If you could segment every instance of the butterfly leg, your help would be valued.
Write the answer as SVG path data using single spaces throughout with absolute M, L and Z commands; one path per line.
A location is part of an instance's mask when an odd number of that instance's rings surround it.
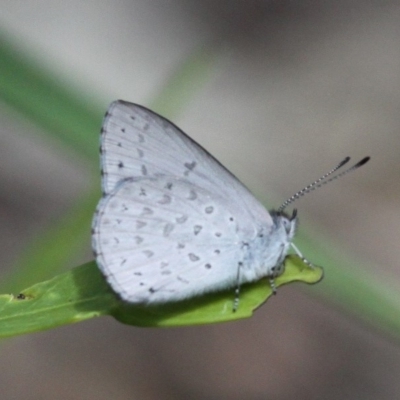
M 296 253 L 302 260 L 305 264 L 309 266 L 310 268 L 315 269 L 314 265 L 308 260 L 304 257 L 297 247 L 292 243 L 290 243 L 290 244 Z
M 240 275 L 241 271 L 242 262 L 240 262 L 238 263 L 237 274 L 237 278 L 235 290 L 235 295 L 233 305 L 233 312 L 236 312 L 238 308 L 239 304 L 239 300 L 241 277 Z
M 272 275 L 270 278 L 269 276 L 269 281 L 272 291 L 272 292 L 275 296 L 277 293 L 277 289 L 275 283 L 274 278 Z

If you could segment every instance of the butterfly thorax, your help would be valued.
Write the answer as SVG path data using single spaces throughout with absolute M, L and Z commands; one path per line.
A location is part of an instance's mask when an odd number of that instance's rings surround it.
M 291 217 L 284 213 L 280 212 L 271 211 L 270 214 L 272 218 L 273 224 L 271 225 L 260 226 L 258 233 L 254 240 L 250 243 L 243 271 L 242 282 L 249 282 L 254 281 L 266 276 L 273 277 L 280 275 L 283 271 L 283 266 L 284 260 L 289 250 L 290 245 L 296 231 L 298 220 L 295 214 Z

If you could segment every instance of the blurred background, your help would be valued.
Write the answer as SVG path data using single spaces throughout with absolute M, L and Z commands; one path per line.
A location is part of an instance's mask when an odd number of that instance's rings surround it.
M 298 201 L 300 236 L 299 246 L 308 259 L 325 267 L 325 281 L 311 287 L 295 283 L 284 288 L 249 320 L 220 325 L 160 330 L 125 326 L 108 317 L 2 341 L 1 345 L 0 397 L 5 400 L 68 399 L 219 399 L 399 399 L 400 349 L 399 244 L 400 228 L 399 197 L 400 102 L 400 2 L 346 1 L 151 1 L 140 0 L 98 1 L 1 1 L 0 26 L 0 279 L 5 292 L 21 289 L 92 259 L 90 248 L 90 219 L 99 195 L 98 140 L 103 114 L 112 100 L 122 99 L 148 106 L 170 118 L 240 178 L 271 209 L 349 155 L 357 160 L 368 154 L 373 160 L 359 171 Z

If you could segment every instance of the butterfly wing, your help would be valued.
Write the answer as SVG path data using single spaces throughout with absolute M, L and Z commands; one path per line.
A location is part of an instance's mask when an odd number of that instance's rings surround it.
M 211 193 L 186 181 L 166 176 L 159 176 L 152 178 L 127 179 L 120 182 L 111 194 L 103 198 L 99 205 L 94 224 L 93 242 L 98 264 L 109 283 L 122 299 L 131 303 L 157 303 L 187 298 L 202 293 L 235 286 L 239 266 L 243 264 L 246 256 L 246 248 L 242 247 L 243 234 L 238 228 L 238 221 L 226 206 L 226 201 L 217 194 Z
M 232 174 L 204 149 L 168 120 L 141 106 L 119 100 L 112 103 L 107 112 L 103 124 L 101 142 L 102 186 L 104 194 L 110 193 L 122 179 L 133 177 L 153 177 L 161 174 L 186 179 L 196 185 L 212 192 L 216 191 L 230 199 L 230 208 L 235 211 L 236 216 L 242 215 L 242 222 L 258 219 L 271 226 L 272 221 L 268 212 L 254 197 L 248 189 Z
M 268 230 L 273 225 L 271 216 L 242 183 L 207 152 L 172 123 L 143 107 L 122 101 L 116 101 L 110 105 L 103 124 L 101 141 L 102 183 L 104 195 L 98 206 L 93 225 L 92 241 L 97 263 L 113 289 L 125 300 L 132 303 L 151 302 L 162 302 L 190 297 L 200 293 L 233 286 L 237 281 L 238 268 L 246 256 L 243 244 L 255 239 L 261 225 Z

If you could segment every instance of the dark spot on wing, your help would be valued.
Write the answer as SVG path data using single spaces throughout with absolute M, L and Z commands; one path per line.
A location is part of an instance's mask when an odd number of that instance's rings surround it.
M 194 234 L 197 235 L 199 234 L 202 229 L 202 226 L 198 225 L 195 225 L 194 228 Z
M 188 198 L 189 200 L 193 200 L 197 199 L 197 194 L 194 190 L 190 190 L 189 196 Z
M 186 221 L 188 218 L 188 216 L 184 215 L 180 217 L 178 217 L 176 218 L 176 222 L 180 224 L 186 222 Z
M 152 209 L 148 207 L 144 207 L 141 213 L 141 216 L 150 215 L 154 214 L 153 213 L 153 210 Z
M 153 256 L 154 254 L 154 252 L 150 250 L 146 250 L 142 252 L 149 258 Z
M 189 281 L 179 276 L 177 276 L 177 280 L 178 280 L 183 283 L 189 284 Z
M 171 203 L 171 196 L 167 195 L 164 194 L 162 199 L 157 202 L 160 204 L 167 204 Z
M 136 229 L 141 229 L 143 227 L 147 225 L 147 223 L 139 220 L 137 220 L 136 223 Z
M 142 243 L 144 239 L 143 238 L 139 236 L 135 236 L 135 237 L 134 239 L 136 244 L 138 244 Z
M 195 168 L 196 164 L 197 163 L 193 161 L 192 163 L 184 163 L 184 165 L 187 169 L 191 171 Z
M 163 234 L 165 237 L 169 236 L 169 235 L 172 231 L 174 229 L 174 225 L 170 223 L 167 223 L 164 227 L 163 232 Z
M 189 253 L 188 255 L 190 260 L 194 262 L 199 260 L 200 258 L 196 255 L 193 253 Z

